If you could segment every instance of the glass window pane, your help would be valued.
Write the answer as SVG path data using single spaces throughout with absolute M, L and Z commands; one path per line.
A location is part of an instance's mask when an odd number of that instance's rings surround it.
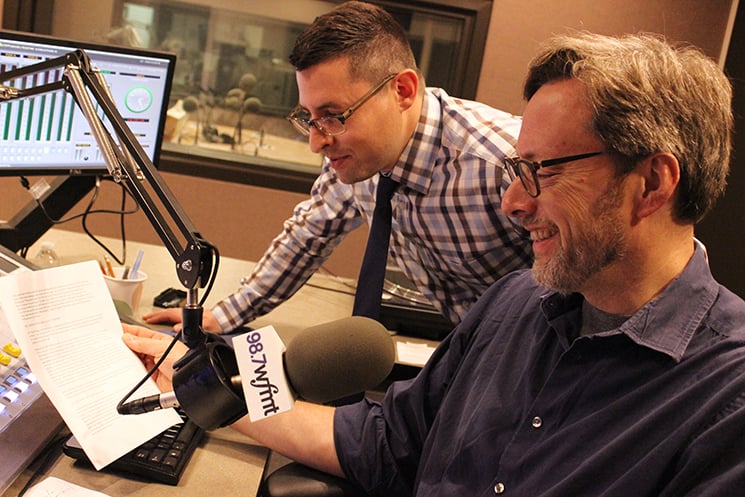
M 116 43 L 175 52 L 178 57 L 169 106 L 174 132 L 164 139 L 164 151 L 187 153 L 197 145 L 200 158 L 205 155 L 254 164 L 256 156 L 267 163 L 285 164 L 317 170 L 323 158 L 310 152 L 307 141 L 285 118 L 297 104 L 298 96 L 294 70 L 287 60 L 295 39 L 315 17 L 333 8 L 337 2 L 317 0 L 283 0 L 277 3 L 260 0 L 232 1 L 228 0 L 57 0 L 62 20 L 52 21 L 53 35 L 87 41 Z M 455 96 L 462 82 L 464 45 L 469 37 L 466 16 L 451 13 L 449 8 L 438 9 L 435 5 L 426 8 L 386 2 L 386 7 L 408 32 L 416 58 L 425 75 L 427 86 L 443 87 Z M 72 26 L 66 10 L 110 11 L 110 20 L 100 15 L 90 30 Z

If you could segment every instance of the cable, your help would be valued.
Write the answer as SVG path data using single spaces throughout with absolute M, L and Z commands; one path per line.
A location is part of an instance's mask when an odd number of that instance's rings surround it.
M 420 306 L 431 307 L 432 305 L 429 300 L 416 289 L 405 287 L 387 279 L 384 282 L 383 293 L 388 296 L 402 300 L 416 306 Z M 323 266 L 319 270 L 334 278 L 338 282 L 351 290 L 347 291 L 327 287 L 320 285 L 308 282 L 305 285 L 323 290 L 350 295 L 355 295 L 356 290 L 356 286 L 349 283 Z
M 136 391 L 149 379 L 150 379 L 164 361 L 181 336 L 181 332 L 180 331 L 174 335 L 171 341 L 159 359 L 155 362 L 153 366 L 139 382 L 121 399 L 117 405 L 117 410 L 127 401 L 132 394 Z
M 38 458 L 39 464 L 27 482 L 26 482 L 17 495 L 17 497 L 22 497 L 36 482 L 42 475 L 44 475 L 56 459 L 61 455 L 63 445 L 69 435 L 63 435 L 65 436 L 58 437 L 51 442 L 48 449 L 44 451 L 43 457 Z
M 131 214 L 136 213 L 139 209 L 139 207 L 135 201 L 135 208 L 129 211 L 125 211 L 127 195 L 133 198 L 127 187 L 121 183 L 116 183 L 121 187 L 122 193 L 121 207 L 119 211 L 112 211 L 107 213 L 117 213 L 120 217 L 120 236 L 122 243 L 122 256 L 121 260 L 102 242 L 89 230 L 87 225 L 88 215 L 92 212 L 86 212 L 82 218 L 81 225 L 84 231 L 91 239 L 108 253 L 119 265 L 123 265 L 126 260 L 126 239 L 124 217 L 127 214 Z M 99 186 L 97 181 L 97 190 Z
M 158 369 L 172 349 L 182 336 L 182 332 L 178 331 L 175 335 L 159 359 L 155 362 L 153 366 L 139 382 L 121 399 L 117 405 L 117 410 L 128 400 L 130 396 L 142 386 Z M 213 259 L 213 263 L 212 270 L 208 278 L 208 282 L 205 288 L 205 292 L 200 300 L 200 305 L 202 307 L 211 290 L 216 279 L 219 262 L 219 252 L 217 248 L 209 242 L 204 240 L 199 241 L 210 249 Z
M 108 178 L 97 177 L 96 186 L 89 202 L 83 212 L 72 215 L 66 218 L 54 219 L 48 212 L 43 202 L 38 198 L 32 194 L 32 196 L 42 212 L 52 224 L 61 224 L 93 214 L 132 214 L 138 212 L 139 207 L 135 202 L 135 207 L 129 211 L 119 210 L 101 209 L 93 210 L 92 208 L 98 196 L 100 188 L 100 180 L 114 181 Z M 28 179 L 22 176 L 21 183 L 25 189 L 30 190 Z M 123 184 L 119 184 L 125 189 Z
M 139 211 L 139 205 L 135 202 L 134 208 L 127 210 L 126 205 L 127 196 L 134 199 L 131 193 L 123 183 L 115 182 L 110 178 L 97 176 L 96 183 L 87 205 L 82 212 L 63 218 L 55 219 L 50 215 L 41 199 L 32 193 L 32 195 L 40 210 L 52 225 L 56 225 L 66 223 L 77 219 L 81 219 L 81 225 L 83 230 L 89 237 L 115 260 L 117 264 L 123 265 L 126 260 L 126 254 L 125 215 L 129 214 L 133 214 Z M 122 244 L 122 254 L 121 258 L 114 254 L 113 251 L 102 242 L 88 229 L 87 222 L 91 214 L 112 214 L 120 216 L 120 229 Z M 107 181 L 111 181 L 119 186 L 122 191 L 122 195 L 121 206 L 119 210 L 101 209 L 93 209 L 100 192 L 102 180 Z M 30 183 L 25 176 L 20 176 L 21 185 L 27 190 L 31 191 Z M 25 247 L 21 250 L 20 255 L 25 258 L 27 256 L 29 247 Z
M 330 270 L 323 264 L 318 271 L 324 273 L 329 276 L 333 278 L 339 283 L 344 286 L 350 289 L 349 294 L 354 295 L 356 289 L 356 285 L 348 283 L 346 280 Z M 308 285 L 318 288 L 331 291 L 335 291 L 341 293 L 347 293 L 342 290 L 337 290 L 329 288 L 314 284 L 306 283 Z
M 306 286 L 326 291 L 338 293 L 345 295 L 349 295 L 354 296 L 355 292 L 350 290 L 350 291 L 332 288 L 326 286 L 308 282 L 306 282 L 305 285 Z M 352 287 L 349 284 L 348 286 Z
M 220 256 L 219 251 L 216 246 L 207 241 L 202 239 L 200 242 L 207 246 L 210 250 L 212 254 L 213 260 L 212 271 L 208 279 L 208 283 L 205 287 L 205 290 L 200 301 L 200 306 L 204 306 L 205 302 L 211 291 L 217 276 L 220 262 Z

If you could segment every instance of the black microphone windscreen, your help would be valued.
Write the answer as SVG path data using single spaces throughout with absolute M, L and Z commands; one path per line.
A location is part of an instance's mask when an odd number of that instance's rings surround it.
M 285 358 L 285 368 L 289 382 L 301 398 L 312 402 L 323 403 L 349 396 L 377 386 L 390 374 L 395 361 L 395 348 L 392 338 L 383 325 L 376 321 L 366 317 L 354 316 L 315 326 L 304 330 L 293 338 L 286 347 Z
M 199 107 L 199 101 L 196 97 L 192 96 L 188 96 L 183 100 L 182 105 L 184 111 L 188 112 L 192 112 L 196 111 Z

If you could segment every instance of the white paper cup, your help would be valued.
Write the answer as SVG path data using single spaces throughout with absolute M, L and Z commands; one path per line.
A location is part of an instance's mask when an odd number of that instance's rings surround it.
M 104 274 L 105 281 L 117 311 L 121 315 L 133 316 L 137 310 L 141 299 L 144 287 L 144 283 L 148 275 L 141 270 L 138 270 L 137 277 L 132 279 L 120 279 L 125 269 L 122 267 L 114 267 L 115 278 Z

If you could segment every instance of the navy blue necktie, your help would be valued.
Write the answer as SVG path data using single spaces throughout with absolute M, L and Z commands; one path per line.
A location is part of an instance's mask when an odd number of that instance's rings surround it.
M 352 315 L 369 317 L 378 320 L 387 260 L 391 226 L 392 207 L 390 202 L 393 192 L 398 184 L 389 177 L 380 174 L 376 194 L 376 201 L 368 240 L 362 264 L 360 270 Z

